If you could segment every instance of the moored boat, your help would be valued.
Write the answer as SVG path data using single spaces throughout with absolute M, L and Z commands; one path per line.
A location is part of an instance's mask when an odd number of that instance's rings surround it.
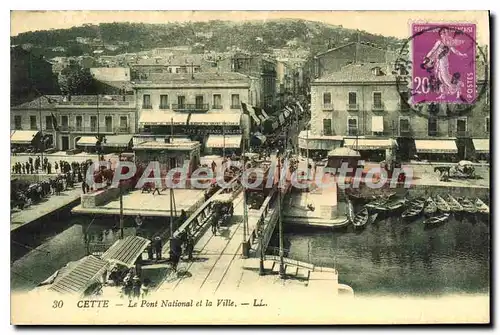
M 425 200 L 421 199 L 415 199 L 417 200 L 410 201 L 410 204 L 408 208 L 403 212 L 401 216 L 403 219 L 407 219 L 414 218 L 421 214 L 424 208 L 425 204 Z
M 378 213 L 373 213 L 375 214 L 370 215 L 370 219 L 369 220 L 371 224 L 375 223 L 376 222 L 378 217 Z
M 464 212 L 472 214 L 477 212 L 477 209 L 473 202 L 467 198 L 460 198 L 458 199 L 457 199 L 462 206 Z
M 481 199 L 477 198 L 476 198 L 474 202 L 474 204 L 478 213 L 485 214 L 489 214 L 489 206 L 484 203 Z
M 368 211 L 366 207 L 364 207 L 360 212 L 356 214 L 356 215 L 353 219 L 352 223 L 355 228 L 364 228 L 368 221 L 369 217 Z
M 426 226 L 431 226 L 439 224 L 444 222 L 449 218 L 450 214 L 448 213 L 443 213 L 438 215 L 427 219 L 423 222 Z
M 452 212 L 461 212 L 464 210 L 462 205 L 453 197 L 450 195 L 448 195 L 448 199 L 447 201 Z
M 426 200 L 425 205 L 423 211 L 425 215 L 430 215 L 434 214 L 437 210 L 438 209 L 436 204 L 432 198 L 430 197 Z
M 451 209 L 449 204 L 439 195 L 436 195 L 435 200 L 436 198 L 435 202 L 439 211 L 446 213 L 446 212 L 450 212 Z
M 368 209 L 373 210 L 381 210 L 379 209 L 384 207 L 382 206 L 387 203 L 389 200 L 385 198 L 381 198 L 374 201 L 370 202 L 364 206 Z
M 399 210 L 404 208 L 404 206 L 406 203 L 406 199 L 402 198 L 404 199 L 398 199 L 390 201 L 389 201 L 380 207 L 381 211 L 390 212 L 395 212 Z

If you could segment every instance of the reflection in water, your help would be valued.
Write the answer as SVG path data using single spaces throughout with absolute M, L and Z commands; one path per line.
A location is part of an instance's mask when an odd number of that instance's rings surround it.
M 485 221 L 456 220 L 452 217 L 449 221 L 437 227 L 426 229 L 420 219 L 410 223 L 403 222 L 398 218 L 390 218 L 368 226 L 361 233 L 355 232 L 350 228 L 343 231 L 319 231 L 303 230 L 299 232 L 285 225 L 285 235 L 289 245 L 289 257 L 313 263 L 319 266 L 333 266 L 335 257 L 341 281 L 353 287 L 356 293 L 369 294 L 391 293 L 412 294 L 477 293 L 486 293 L 489 289 L 489 223 Z M 273 238 L 272 245 L 278 246 L 277 238 Z

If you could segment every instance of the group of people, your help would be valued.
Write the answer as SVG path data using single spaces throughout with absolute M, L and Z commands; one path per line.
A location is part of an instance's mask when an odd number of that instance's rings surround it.
M 41 158 L 38 155 L 36 158 L 30 157 L 28 159 L 25 163 L 17 162 L 12 166 L 12 172 L 16 174 L 33 174 L 41 169 L 44 172 L 50 174 L 52 173 L 52 164 L 49 162 L 47 157 L 44 158 L 42 162 Z M 55 167 L 56 169 L 57 163 Z

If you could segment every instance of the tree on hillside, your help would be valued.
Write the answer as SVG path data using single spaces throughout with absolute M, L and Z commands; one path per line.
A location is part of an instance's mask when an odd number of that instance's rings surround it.
M 59 74 L 58 80 L 60 89 L 63 94 L 67 95 L 90 94 L 94 94 L 96 90 L 95 89 L 95 85 L 93 77 L 91 74 L 89 68 L 85 69 L 79 65 L 74 64 L 67 67 Z

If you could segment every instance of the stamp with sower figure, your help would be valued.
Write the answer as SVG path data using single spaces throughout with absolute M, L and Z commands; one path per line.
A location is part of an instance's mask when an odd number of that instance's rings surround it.
M 413 23 L 411 27 L 412 31 L 412 61 L 413 65 L 411 91 L 412 89 L 412 104 L 429 103 L 446 103 L 469 104 L 474 103 L 477 97 L 476 84 L 476 25 L 471 23 L 454 23 L 449 25 L 425 23 Z

